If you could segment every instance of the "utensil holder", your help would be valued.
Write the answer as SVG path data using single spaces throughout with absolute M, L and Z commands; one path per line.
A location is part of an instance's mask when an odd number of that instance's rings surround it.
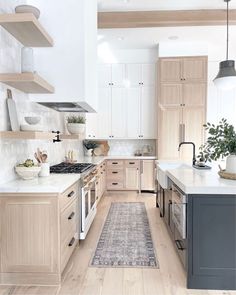
M 41 163 L 41 171 L 39 172 L 39 176 L 42 177 L 48 177 L 50 174 L 50 164 L 48 163 Z

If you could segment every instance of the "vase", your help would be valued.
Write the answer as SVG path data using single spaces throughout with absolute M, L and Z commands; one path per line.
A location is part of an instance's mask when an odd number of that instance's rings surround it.
M 33 53 L 33 49 L 29 47 L 23 47 L 21 50 L 21 71 L 22 73 L 26 73 L 28 72 L 33 73 L 34 71 L 34 62 Z
M 226 159 L 226 172 L 231 173 L 236 173 L 236 154 L 233 154 L 229 155 Z
M 40 168 L 41 166 L 41 169 L 39 173 L 39 176 L 42 177 L 46 177 L 50 175 L 50 167 L 49 163 L 41 163 Z
M 67 128 L 70 134 L 83 134 L 85 131 L 85 124 L 77 123 L 68 123 L 67 126 Z

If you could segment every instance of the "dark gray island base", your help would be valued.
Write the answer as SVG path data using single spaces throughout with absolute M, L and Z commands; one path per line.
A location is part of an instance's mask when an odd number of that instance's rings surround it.
M 187 263 L 186 267 L 187 275 L 187 288 L 194 289 L 236 290 L 236 195 L 194 195 L 187 195 L 187 232 L 188 248 L 186 252 Z

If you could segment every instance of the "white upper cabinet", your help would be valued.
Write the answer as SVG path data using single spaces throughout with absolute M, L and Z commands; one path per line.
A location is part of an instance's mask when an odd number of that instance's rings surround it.
M 125 75 L 125 65 L 123 64 L 111 64 L 113 65 L 107 64 L 103 64 L 105 65 L 99 65 L 98 70 L 98 86 L 101 87 L 111 87 L 109 86 L 118 87 L 124 87 Z
M 98 134 L 98 138 L 103 139 L 107 139 L 111 137 L 111 89 L 109 88 L 100 88 L 99 91 L 98 107 L 97 122 Z
M 142 138 L 151 139 L 156 139 L 157 137 L 157 103 L 155 91 L 155 87 L 142 87 L 141 102 L 141 107 L 140 130 L 141 136 Z
M 112 138 L 125 138 L 126 136 L 126 93 L 125 88 L 113 88 L 112 91 L 111 106 L 112 104 L 111 115 L 111 121 L 112 119 L 111 126 L 111 134 Z
M 126 105 L 127 111 L 127 138 L 135 139 L 136 138 L 140 138 L 140 97 L 141 95 L 140 88 L 138 87 L 127 88 L 127 101 Z
M 94 139 L 98 138 L 98 124 L 97 113 L 87 113 L 86 116 L 86 139 Z
M 156 64 L 127 64 L 126 71 L 126 78 L 127 84 L 131 87 L 142 86 L 146 86 L 155 85 L 156 72 L 155 65 Z

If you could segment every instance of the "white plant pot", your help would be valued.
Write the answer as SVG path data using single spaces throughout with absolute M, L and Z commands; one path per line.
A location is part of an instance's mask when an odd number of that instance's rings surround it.
M 69 133 L 72 134 L 83 134 L 85 131 L 85 124 L 75 123 L 67 123 L 67 128 Z
M 231 173 L 236 173 L 236 155 L 234 154 L 230 155 L 226 158 L 226 172 Z
M 42 177 L 48 177 L 50 174 L 50 167 L 49 163 L 41 163 L 40 165 L 41 169 L 39 173 L 39 176 Z

